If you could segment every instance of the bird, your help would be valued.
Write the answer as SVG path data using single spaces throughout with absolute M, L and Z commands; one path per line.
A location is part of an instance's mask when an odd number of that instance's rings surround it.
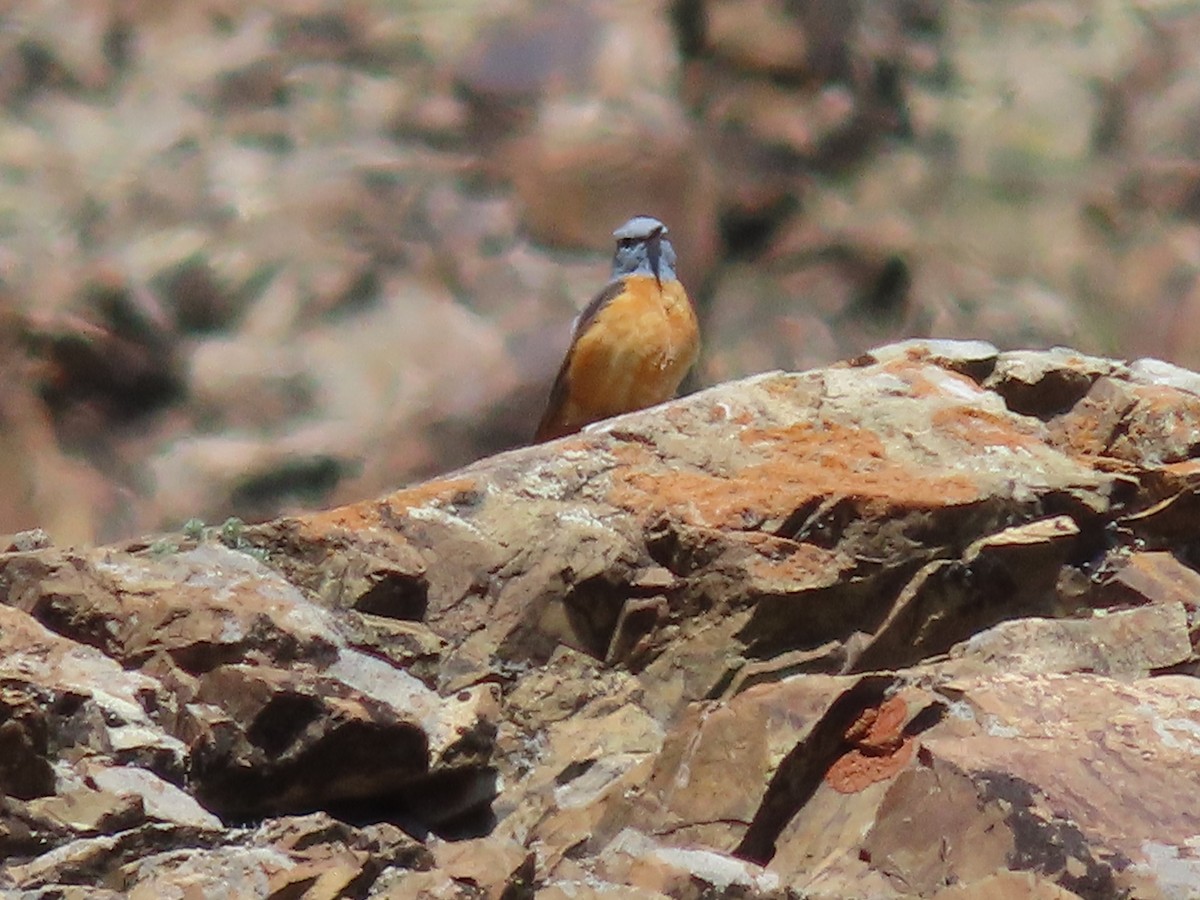
M 596 421 L 656 405 L 672 398 L 698 356 L 700 345 L 699 328 L 693 305 L 676 274 L 676 253 L 667 238 L 668 228 L 655 217 L 641 215 L 631 218 L 612 233 L 617 242 L 610 281 L 575 320 L 571 343 L 552 387 L 546 409 L 535 433 L 534 444 L 569 435 Z

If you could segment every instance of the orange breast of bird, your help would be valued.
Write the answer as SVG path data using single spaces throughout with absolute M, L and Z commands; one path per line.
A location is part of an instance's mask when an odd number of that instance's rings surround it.
M 695 362 L 700 348 L 697 319 L 681 283 L 674 280 L 664 282 L 660 288 L 653 276 L 627 276 L 621 289 L 578 334 L 560 377 L 566 379 L 559 409 L 550 411 L 542 429 L 543 437 L 569 433 L 591 422 L 661 403 L 673 397 L 687 372 Z

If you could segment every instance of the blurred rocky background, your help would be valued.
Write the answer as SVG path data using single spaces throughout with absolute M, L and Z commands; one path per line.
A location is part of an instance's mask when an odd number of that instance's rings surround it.
M 1173 2 L 924 2 L 920 0 L 575 0 L 482 2 L 282 0 L 268 8 L 222 0 L 24 0 L 0 11 L 0 534 L 41 525 L 58 541 L 97 541 L 235 515 L 251 520 L 373 495 L 527 440 L 567 340 L 571 318 L 606 279 L 611 229 L 633 213 L 651 212 L 668 222 L 704 326 L 706 348 L 693 387 L 773 368 L 808 369 L 903 336 L 980 337 L 1007 348 L 1068 344 L 1086 351 L 1200 363 L 1200 4 Z

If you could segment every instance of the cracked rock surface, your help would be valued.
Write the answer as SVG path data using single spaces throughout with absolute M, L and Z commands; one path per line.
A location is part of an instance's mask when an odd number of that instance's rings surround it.
M 68 549 L 17 541 L 0 560 L 0 886 L 29 896 L 510 897 L 1194 897 L 1200 886 L 1200 375 L 1153 361 L 1126 363 L 1063 351 L 1000 353 L 982 342 L 908 341 L 826 369 L 732 382 L 551 444 L 510 452 L 373 501 L 242 529 L 204 530 L 112 547 Z

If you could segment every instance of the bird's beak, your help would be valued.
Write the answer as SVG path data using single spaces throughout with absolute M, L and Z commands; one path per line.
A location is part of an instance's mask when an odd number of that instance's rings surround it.
M 660 266 L 662 233 L 660 229 L 650 236 L 647 240 L 647 254 L 651 269 L 654 275 L 659 289 L 661 290 Z

